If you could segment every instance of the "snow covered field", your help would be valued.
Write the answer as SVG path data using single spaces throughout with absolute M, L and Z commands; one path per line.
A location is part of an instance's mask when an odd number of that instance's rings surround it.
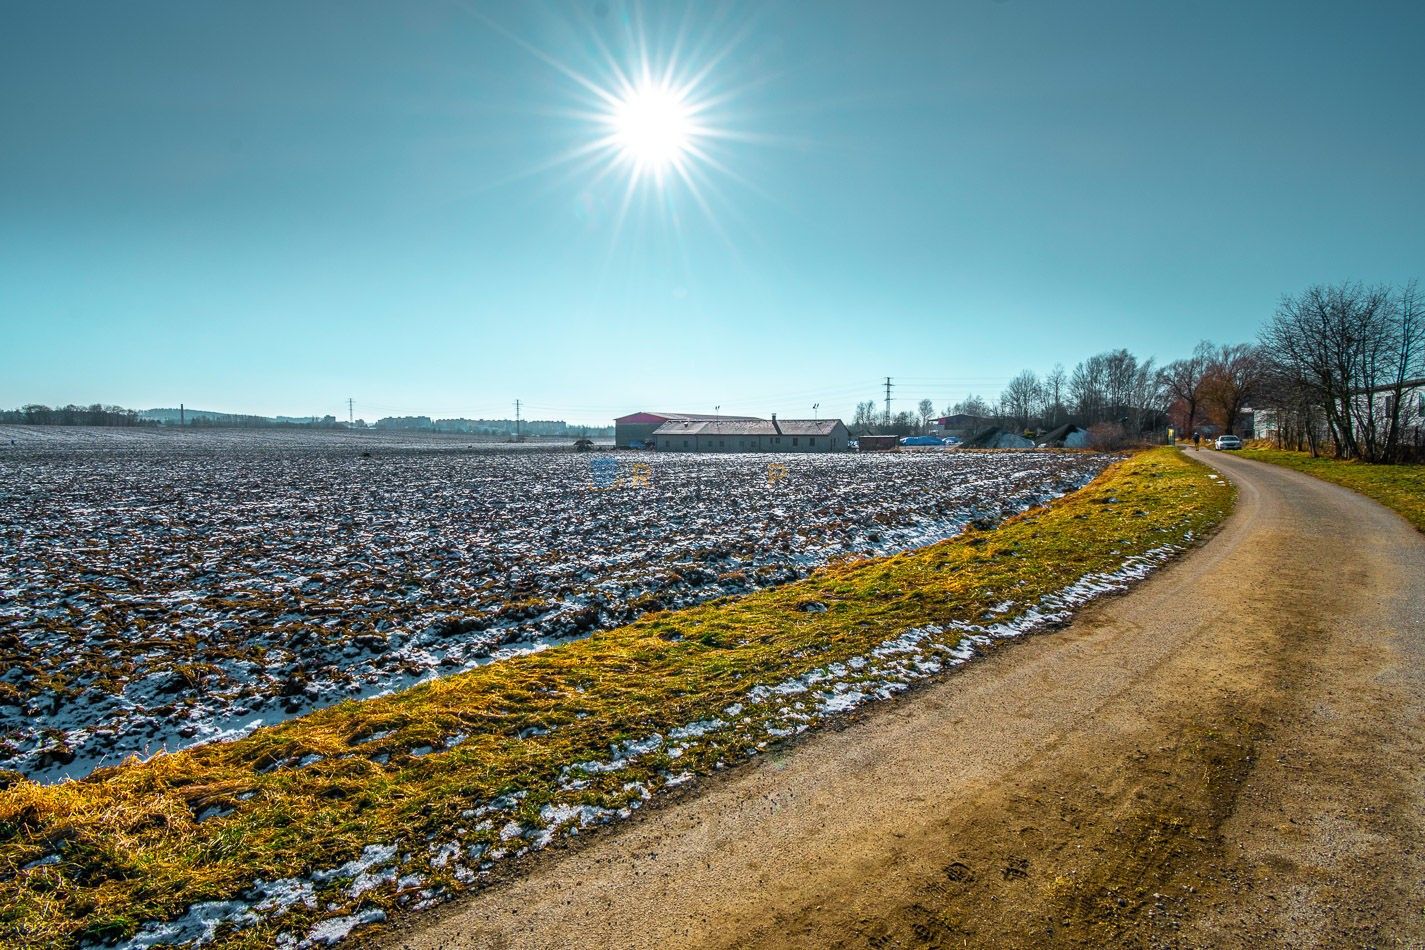
M 119 427 L 0 425 L 0 459 L 11 451 L 71 451 L 103 453 L 112 451 L 171 452 L 205 454 L 280 449 L 303 451 L 354 451 L 506 449 L 525 452 L 534 447 L 572 446 L 573 437 L 563 441 L 554 439 L 515 444 L 491 437 L 460 433 L 419 430 L 356 430 L 284 427 L 258 429 L 209 427 L 180 428 L 155 426 Z
M 519 451 L 431 451 L 420 441 L 362 442 L 300 430 L 295 434 L 234 431 L 192 434 L 131 433 L 131 441 L 104 440 L 102 451 L 76 433 L 11 448 L 4 432 L 0 471 L 0 765 L 43 780 L 80 775 L 125 757 L 235 735 L 344 698 L 368 696 L 619 624 L 645 613 L 787 582 L 838 556 L 896 551 L 953 535 L 969 520 L 1004 516 L 1080 486 L 1104 468 L 1110 457 L 1040 453 L 793 456 L 638 456 Z

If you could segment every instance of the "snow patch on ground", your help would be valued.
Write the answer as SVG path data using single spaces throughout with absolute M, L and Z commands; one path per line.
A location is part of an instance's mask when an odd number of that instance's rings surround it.
M 357 914 L 328 919 L 317 924 L 309 933 L 306 941 L 298 945 L 317 946 L 329 945 L 339 942 L 349 936 L 352 931 L 361 926 L 385 921 L 387 914 L 379 909 L 370 909 Z
M 190 943 L 200 946 L 212 940 L 218 927 L 225 923 L 240 926 L 257 923 L 259 918 L 244 901 L 214 901 L 198 903 L 191 906 L 183 916 L 168 922 L 148 924 L 132 937 L 118 945 L 126 950 L 146 950 L 153 947 Z M 91 942 L 86 947 L 97 948 L 107 944 Z

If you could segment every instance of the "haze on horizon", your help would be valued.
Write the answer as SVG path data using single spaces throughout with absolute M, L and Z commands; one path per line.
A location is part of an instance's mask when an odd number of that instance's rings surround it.
M 843 415 L 895 376 L 897 408 L 996 393 L 1013 374 L 1121 346 L 1166 362 L 1202 340 L 1249 341 L 1283 293 L 1328 280 L 1404 283 L 1425 261 L 1425 132 L 1417 118 L 1425 92 L 1425 8 L 1416 3 L 1214 2 L 1191 4 L 1004 2 L 685 4 L 469 2 L 140 3 L 7 4 L 0 21 L 0 404 L 89 402 L 344 418 L 348 395 L 361 415 L 508 417 L 519 397 L 527 416 L 596 424 L 635 409 Z

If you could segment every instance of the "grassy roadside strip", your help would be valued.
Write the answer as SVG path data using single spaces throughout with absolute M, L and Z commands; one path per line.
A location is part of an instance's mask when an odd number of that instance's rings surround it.
M 335 706 L 237 740 L 100 770 L 84 781 L 45 787 L 19 779 L 0 791 L 0 945 L 69 947 L 85 937 L 127 937 L 146 921 L 173 919 L 199 902 L 238 899 L 253 912 L 240 930 L 218 930 L 218 946 L 271 946 L 281 933 L 303 936 L 323 919 L 376 920 L 413 900 L 401 883 L 417 869 L 427 900 L 478 882 L 471 870 L 431 852 L 455 835 L 464 861 L 477 865 L 545 843 L 558 815 L 576 807 L 621 815 L 672 781 L 756 754 L 748 731 L 725 734 L 681 748 L 630 751 L 649 735 L 687 735 L 727 714 L 758 692 L 865 655 L 909 630 L 982 623 L 994 605 L 1007 620 L 1095 572 L 1114 571 L 1129 558 L 1201 536 L 1230 509 L 1232 490 L 1174 449 L 1159 449 L 1119 462 L 1084 489 L 987 532 L 975 531 L 915 552 L 824 568 L 802 582 L 682 611 L 650 615 L 631 625 L 369 701 Z M 374 879 L 359 861 L 379 843 L 396 855 L 388 875 Z M 260 883 L 297 879 L 303 899 L 283 902 Z
M 1239 453 L 1244 457 L 1294 469 L 1348 488 L 1373 499 L 1399 513 L 1421 531 L 1425 531 L 1425 465 L 1373 465 L 1352 461 L 1343 461 L 1327 458 L 1313 458 L 1307 453 L 1266 449 L 1245 448 Z

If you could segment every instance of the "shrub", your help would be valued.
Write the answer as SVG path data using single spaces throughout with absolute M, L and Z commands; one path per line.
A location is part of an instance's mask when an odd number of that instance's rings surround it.
M 1096 450 L 1103 451 L 1114 451 L 1124 448 L 1127 443 L 1127 434 L 1123 426 L 1116 423 L 1102 422 L 1091 426 L 1088 431 L 1088 438 L 1090 446 Z

